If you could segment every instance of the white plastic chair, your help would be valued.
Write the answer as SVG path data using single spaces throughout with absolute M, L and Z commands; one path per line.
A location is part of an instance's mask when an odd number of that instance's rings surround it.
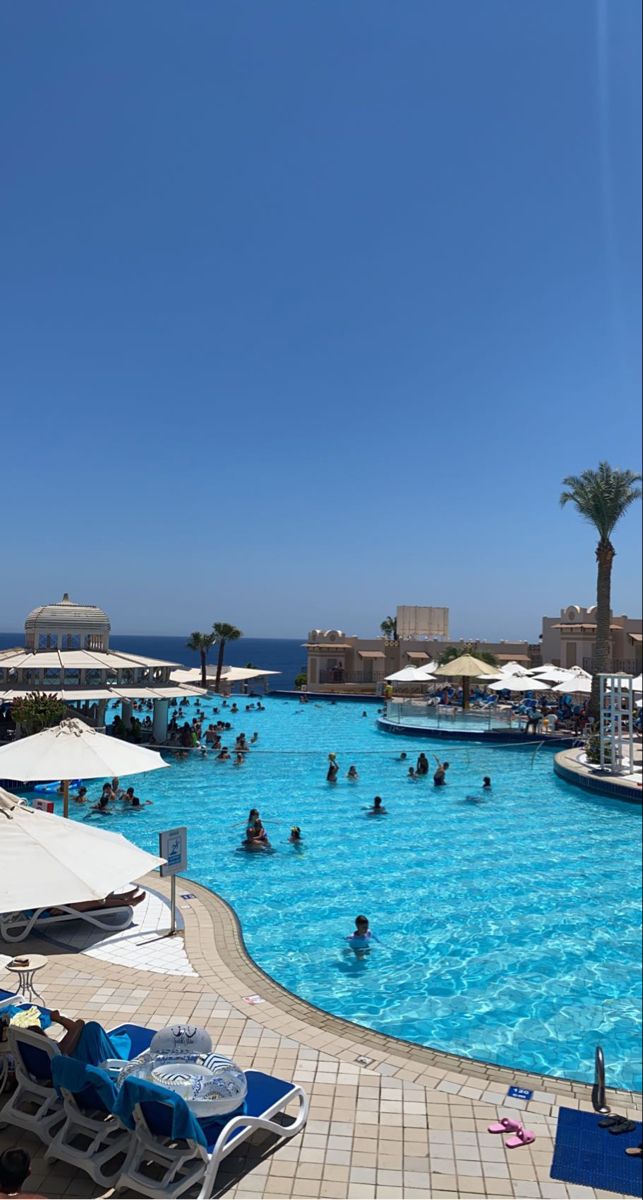
M 51 1075 L 51 1061 L 61 1053 L 57 1044 L 52 1040 L 34 1031 L 10 1026 L 8 1032 L 9 1049 L 14 1061 L 17 1086 L 0 1112 L 0 1121 L 15 1125 L 34 1134 L 47 1146 L 55 1130 L 64 1118 L 63 1106 L 54 1086 Z
M 59 905 L 60 912 L 51 914 L 47 908 L 36 909 L 31 912 L 19 911 L 2 914 L 0 918 L 0 939 L 12 943 L 24 941 L 34 929 L 37 932 L 73 921 L 81 921 L 109 934 L 125 930 L 132 924 L 133 910 L 128 905 L 79 911 L 68 906 Z
M 131 1136 L 130 1132 L 123 1127 L 91 1084 L 91 1080 L 78 1092 L 65 1085 L 61 1077 L 57 1077 L 57 1066 L 53 1066 L 53 1074 L 63 1099 L 64 1121 L 55 1134 L 45 1154 L 47 1160 L 57 1159 L 71 1164 L 84 1171 L 98 1184 L 107 1189 L 114 1186 L 123 1168 Z M 80 1080 L 85 1070 L 83 1064 L 74 1064 Z
M 222 1127 L 215 1141 L 206 1147 L 193 1140 L 175 1141 L 162 1128 L 163 1124 L 138 1103 L 133 1110 L 134 1133 L 127 1159 L 116 1185 L 118 1189 L 133 1190 L 153 1200 L 173 1200 L 200 1182 L 199 1198 L 211 1197 L 220 1163 L 258 1130 L 265 1130 L 283 1139 L 292 1137 L 299 1133 L 307 1121 L 309 1106 L 308 1098 L 301 1087 L 258 1072 L 247 1071 L 248 1092 L 246 1102 L 247 1112 L 233 1117 Z M 274 1119 L 296 1100 L 299 1108 L 296 1118 L 287 1126 Z M 151 1106 L 158 1116 L 163 1103 L 157 1101 Z

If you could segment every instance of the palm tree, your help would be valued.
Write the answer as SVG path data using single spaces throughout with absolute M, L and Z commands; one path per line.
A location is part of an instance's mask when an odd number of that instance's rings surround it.
M 234 626 L 223 622 L 213 623 L 214 640 L 218 643 L 218 656 L 215 687 L 216 692 L 219 690 L 226 642 L 239 639 L 243 636 L 242 632 Z
M 201 685 L 205 690 L 207 686 L 206 673 L 207 651 L 216 643 L 216 637 L 214 633 L 203 633 L 196 631 L 190 635 L 185 647 L 194 652 L 199 653 L 201 665 Z
M 397 641 L 397 619 L 391 616 L 387 616 L 380 624 L 380 628 L 385 637 L 386 640 L 393 641 Z
M 596 528 L 599 538 L 595 552 L 597 568 L 596 633 L 594 649 L 592 691 L 589 709 L 595 717 L 599 715 L 599 691 L 598 674 L 611 670 L 611 574 L 615 551 L 610 539 L 616 524 L 633 502 L 641 496 L 641 489 L 635 485 L 641 482 L 642 476 L 629 470 L 614 469 L 606 462 L 601 462 L 596 470 L 586 470 L 579 476 L 569 476 L 562 481 L 565 489 L 560 496 L 561 507 L 572 502 L 583 517 Z

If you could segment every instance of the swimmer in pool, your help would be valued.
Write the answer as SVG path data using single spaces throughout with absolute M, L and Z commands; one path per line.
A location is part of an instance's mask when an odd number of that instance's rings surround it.
M 428 760 L 424 752 L 420 752 L 416 765 L 416 774 L 419 776 L 423 776 L 428 774 L 429 768 Z
M 339 766 L 336 760 L 336 757 L 334 753 L 329 753 L 328 758 L 329 762 L 326 779 L 330 783 L 334 784 L 337 782 L 337 778 L 339 771 Z
M 245 849 L 250 850 L 264 850 L 270 848 L 269 840 L 257 809 L 251 809 L 249 815 L 244 844 Z
M 482 786 L 483 790 L 491 790 L 492 786 L 491 779 L 488 775 L 483 778 L 483 782 Z
M 359 778 L 357 770 L 355 766 L 351 765 L 347 773 L 347 779 L 355 781 Z
M 367 815 L 372 816 L 387 814 L 387 809 L 383 806 L 382 798 L 379 796 L 375 796 L 372 807 L 367 810 Z
M 435 760 L 437 764 L 436 770 L 433 777 L 434 786 L 444 786 L 446 783 L 446 772 L 450 766 L 448 760 L 443 763 L 434 755 Z
M 301 830 L 299 826 L 292 826 L 290 834 L 288 840 L 291 844 L 299 846 L 302 844 L 303 840 L 301 834 Z
M 369 951 L 372 941 L 378 940 L 369 927 L 369 921 L 367 917 L 363 915 L 358 915 L 355 919 L 355 930 L 345 938 L 349 946 L 357 955 L 361 955 Z
M 397 761 L 405 761 L 407 758 L 407 753 L 405 752 L 401 752 L 399 756 Z
M 412 781 L 416 781 L 417 777 L 415 769 L 411 766 L 408 770 L 408 779 Z

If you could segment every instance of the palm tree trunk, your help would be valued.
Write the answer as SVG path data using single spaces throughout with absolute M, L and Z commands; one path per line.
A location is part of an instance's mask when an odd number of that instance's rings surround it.
M 601 539 L 596 549 L 596 557 L 598 566 L 597 575 L 596 636 L 594 650 L 592 690 L 590 702 L 590 711 L 592 716 L 599 717 L 600 701 L 598 674 L 608 672 L 612 669 L 611 620 L 611 572 L 615 552 L 612 545 L 608 539 Z
M 216 674 L 215 689 L 218 693 L 219 689 L 221 676 L 223 666 L 223 662 L 225 646 L 225 640 L 219 640 L 218 653 L 217 670 Z
M 206 652 L 204 648 L 200 648 L 201 666 L 201 685 L 203 689 L 206 689 Z

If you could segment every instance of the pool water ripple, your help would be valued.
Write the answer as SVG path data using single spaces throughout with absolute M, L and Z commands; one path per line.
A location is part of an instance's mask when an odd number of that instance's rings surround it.
M 595 1043 L 604 1045 L 609 1085 L 640 1088 L 640 851 L 641 813 L 638 807 L 577 790 L 553 774 L 551 751 L 393 737 L 375 729 L 375 708 L 365 718 L 355 703 L 319 704 L 267 699 L 265 712 L 231 716 L 235 733 L 258 731 L 259 740 L 242 769 L 193 756 L 167 770 L 132 779 L 139 796 L 153 800 L 153 807 L 100 820 L 150 849 L 157 849 L 157 830 L 185 822 L 189 830 L 189 875 L 217 891 L 235 907 L 252 957 L 281 984 L 322 1008 L 389 1034 L 458 1054 L 533 1071 L 591 1080 Z M 273 855 L 248 855 L 238 850 L 249 808 L 257 804 L 276 851 Z M 406 772 L 420 750 L 449 759 L 448 786 L 437 790 L 429 779 L 409 782 Z M 357 912 L 365 912 L 381 942 L 361 960 L 344 947 Z M 332 749 L 340 760 L 340 781 L 334 788 L 325 782 L 326 756 Z M 365 811 L 378 793 L 389 811 L 381 818 L 369 818 Z M 301 851 L 287 843 L 291 824 L 301 825 L 304 841 Z M 483 796 L 480 786 L 485 773 L 493 778 L 492 794 Z M 354 785 L 344 778 L 351 762 L 361 776 Z

